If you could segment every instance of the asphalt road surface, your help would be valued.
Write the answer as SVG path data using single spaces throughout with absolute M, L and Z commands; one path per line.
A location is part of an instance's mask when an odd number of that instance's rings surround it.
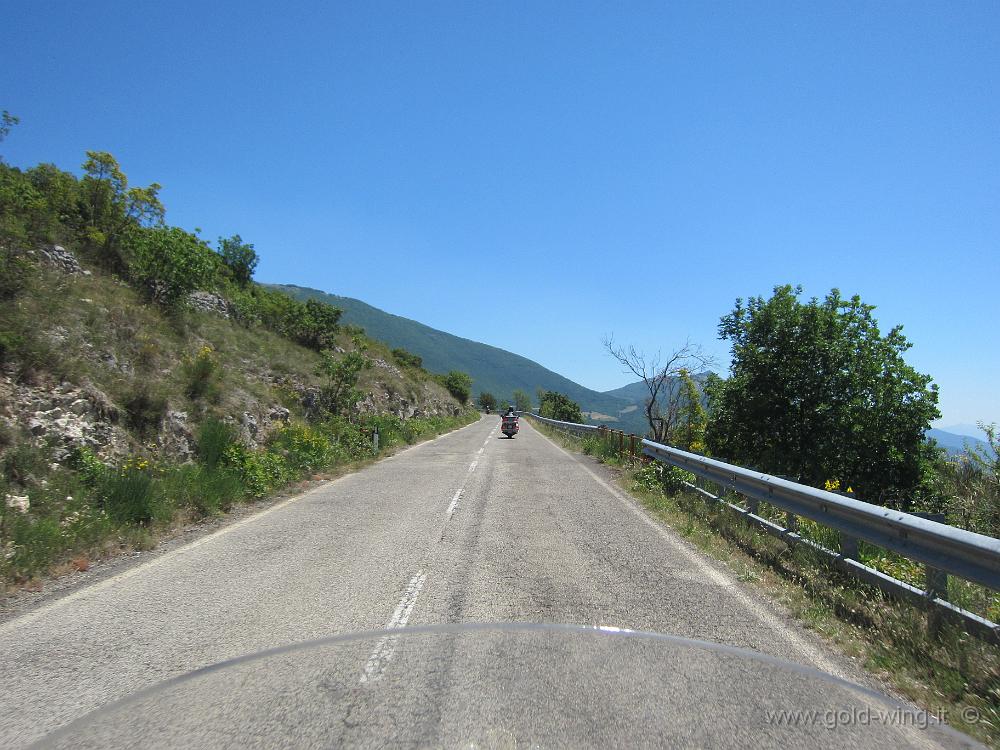
M 751 587 L 654 520 L 611 484 L 604 466 L 564 451 L 524 422 L 514 441 L 499 435 L 499 418 L 489 418 L 396 455 L 140 564 L 0 622 L 0 747 L 23 747 L 37 741 L 58 746 L 359 746 L 532 747 L 627 746 L 920 747 L 959 746 L 960 741 L 870 697 L 776 662 L 771 657 L 872 687 L 871 679 L 779 613 Z M 97 709 L 202 667 L 316 639 L 387 629 L 397 634 L 342 638 L 246 661 L 170 685 L 83 721 Z M 590 626 L 589 630 L 513 628 L 428 630 L 429 625 L 472 623 L 566 623 Z M 615 635 L 615 628 L 670 634 L 671 640 Z M 697 639 L 764 655 L 757 660 L 733 649 L 717 651 L 683 639 Z M 775 711 L 815 710 L 814 716 L 775 719 Z

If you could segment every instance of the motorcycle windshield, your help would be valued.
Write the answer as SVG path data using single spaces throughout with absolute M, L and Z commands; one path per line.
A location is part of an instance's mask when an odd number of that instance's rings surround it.
M 147 689 L 95 712 L 44 738 L 38 746 L 64 748 L 157 747 L 210 747 L 233 748 L 371 746 L 382 747 L 743 747 L 875 748 L 976 746 L 971 741 L 925 715 L 872 691 L 807 668 L 748 651 L 670 636 L 595 627 L 509 624 L 426 627 L 341 636 L 271 651 L 211 666 Z

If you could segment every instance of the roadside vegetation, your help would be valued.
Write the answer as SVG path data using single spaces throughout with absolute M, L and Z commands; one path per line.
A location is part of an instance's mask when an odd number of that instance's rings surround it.
M 142 452 L 116 462 L 101 461 L 90 448 L 79 448 L 63 463 L 49 467 L 46 450 L 24 443 L 5 453 L 4 472 L 8 500 L 0 520 L 0 537 L 3 541 L 2 578 L 7 585 L 25 584 L 45 574 L 68 569 L 85 570 L 95 561 L 121 550 L 151 550 L 159 536 L 172 528 L 229 511 L 235 505 L 262 499 L 301 480 L 325 478 L 356 468 L 403 445 L 416 443 L 472 422 L 476 415 L 465 412 L 458 416 L 403 419 L 390 415 L 367 415 L 354 421 L 335 416 L 316 424 L 291 423 L 274 431 L 264 446 L 248 450 L 231 425 L 210 417 L 199 426 L 197 460 L 181 463 Z M 373 431 L 379 431 L 379 452 L 373 449 Z M 12 477 L 25 478 L 26 484 L 12 481 Z
M 24 171 L 0 161 L 0 499 L 0 589 L 32 584 L 47 573 L 86 568 L 95 560 L 123 549 L 148 549 L 164 531 L 272 494 L 303 479 L 341 472 L 376 458 L 373 437 L 377 429 L 381 454 L 471 422 L 468 376 L 456 371 L 440 377 L 424 371 L 420 357 L 366 338 L 362 330 L 340 325 L 341 310 L 316 300 L 299 301 L 252 281 L 259 258 L 253 246 L 236 233 L 212 246 L 197 234 L 167 225 L 158 185 L 132 186 L 112 155 L 89 151 L 80 177 L 45 163 Z M 0 141 L 17 120 L 5 112 Z

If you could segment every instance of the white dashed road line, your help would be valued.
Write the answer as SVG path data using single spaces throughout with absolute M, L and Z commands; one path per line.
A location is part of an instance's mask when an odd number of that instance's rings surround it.
M 375 646 L 364 667 L 359 682 L 363 684 L 380 680 L 393 656 L 397 637 L 385 636 Z M 385 629 L 392 630 L 405 627 L 416 603 L 418 597 L 426 581 L 427 575 L 421 569 L 413 578 L 405 591 Z M 465 487 L 465 481 L 462 486 L 456 491 L 446 512 L 449 521 L 457 509 Z M 478 464 L 478 460 L 474 460 L 469 467 L 466 478 L 474 472 Z M 491 439 L 488 437 L 483 447 L 478 450 L 477 454 L 481 455 Z M 489 434 L 492 436 L 496 428 Z
M 458 490 L 455 494 L 448 508 L 447 514 L 449 521 L 454 512 L 457 508 L 462 494 L 465 488 Z
M 361 684 L 377 681 L 381 678 L 394 653 L 396 638 L 387 636 L 380 640 L 374 649 L 365 665 L 360 680 Z M 396 608 L 385 629 L 392 630 L 405 627 L 421 590 L 426 580 L 426 574 L 420 570 L 412 579 Z

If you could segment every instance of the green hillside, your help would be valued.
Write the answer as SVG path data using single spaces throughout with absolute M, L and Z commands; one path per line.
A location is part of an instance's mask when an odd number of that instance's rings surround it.
M 473 377 L 473 393 L 488 391 L 500 398 L 509 398 L 515 389 L 523 389 L 534 398 L 536 387 L 563 393 L 581 405 L 584 411 L 594 411 L 613 416 L 630 405 L 627 401 L 586 388 L 524 357 L 498 348 L 443 332 L 415 321 L 388 313 L 356 299 L 329 294 L 313 289 L 290 285 L 271 285 L 270 288 L 282 291 L 299 300 L 313 299 L 331 304 L 343 310 L 343 323 L 363 327 L 368 335 L 393 347 L 401 347 L 423 358 L 424 367 L 432 372 L 443 373 L 456 368 L 468 373 Z
M 198 520 L 292 487 L 301 480 L 344 472 L 385 452 L 479 419 L 421 368 L 396 365 L 389 349 L 339 325 L 340 311 L 316 301 L 303 302 L 261 287 L 251 279 L 259 257 L 238 235 L 220 239 L 216 250 L 195 234 L 167 224 L 157 185 L 132 188 L 112 154 L 88 151 L 82 178 L 47 163 L 23 170 L 0 162 L 0 499 L 0 595 L 45 574 L 87 569 L 93 560 L 154 546 L 158 538 Z

